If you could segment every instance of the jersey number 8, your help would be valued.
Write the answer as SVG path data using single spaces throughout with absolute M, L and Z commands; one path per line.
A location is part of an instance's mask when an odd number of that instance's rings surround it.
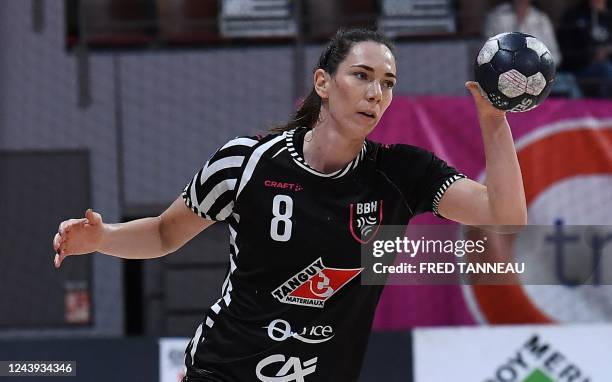
M 291 236 L 292 222 L 290 219 L 292 215 L 293 202 L 290 196 L 284 195 L 276 195 L 273 200 L 272 211 L 273 217 L 271 221 L 270 232 L 271 238 L 276 241 L 285 242 L 289 240 Z

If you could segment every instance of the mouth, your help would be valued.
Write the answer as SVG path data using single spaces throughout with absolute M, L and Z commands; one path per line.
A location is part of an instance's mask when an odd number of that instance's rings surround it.
M 376 119 L 376 114 L 368 112 L 359 112 L 357 113 L 365 117 L 372 119 Z

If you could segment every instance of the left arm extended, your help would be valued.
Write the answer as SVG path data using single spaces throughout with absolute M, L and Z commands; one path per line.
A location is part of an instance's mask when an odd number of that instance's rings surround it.
M 521 172 L 510 128 L 504 112 L 493 107 L 479 92 L 478 85 L 474 82 L 467 82 L 466 86 L 473 96 L 477 109 L 479 122 L 482 132 L 486 163 L 486 180 L 484 185 L 468 179 L 462 179 L 453 183 L 445 193 L 440 202 L 438 211 L 442 216 L 466 225 L 521 226 L 527 224 L 527 212 L 525 195 Z

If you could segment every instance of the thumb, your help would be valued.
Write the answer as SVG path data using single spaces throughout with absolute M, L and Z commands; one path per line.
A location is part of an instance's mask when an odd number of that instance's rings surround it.
M 96 225 L 101 223 L 102 219 L 101 220 L 101 215 L 95 212 L 90 208 L 85 213 L 85 218 L 87 219 L 86 223 L 92 225 Z
M 478 108 L 483 107 L 487 107 L 491 105 L 487 98 L 486 94 L 478 82 L 473 81 L 469 81 L 465 83 L 465 87 L 468 89 L 472 96 L 476 105 Z
M 465 83 L 465 87 L 469 90 L 472 95 L 472 96 L 476 97 L 481 95 L 481 89 L 478 83 L 474 81 L 469 81 Z
M 465 87 L 469 90 L 473 98 L 476 107 L 479 114 L 486 113 L 487 115 L 504 116 L 506 112 L 502 110 L 495 107 L 490 101 L 486 93 L 482 88 L 478 82 L 473 81 L 469 81 L 465 83 Z

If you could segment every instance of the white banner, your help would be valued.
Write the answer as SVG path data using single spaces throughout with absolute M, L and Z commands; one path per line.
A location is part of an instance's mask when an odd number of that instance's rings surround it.
M 520 326 L 436 328 L 430 329 L 418 329 L 414 331 L 413 353 L 415 382 L 560 382 L 607 382 L 612 380 L 612 364 L 610 360 L 610 349 L 612 345 L 612 325 L 600 325 L 560 326 L 547 325 L 543 326 L 528 325 Z
M 189 338 L 159 338 L 159 382 L 180 382 L 184 375 L 184 356 L 186 347 L 189 342 Z

